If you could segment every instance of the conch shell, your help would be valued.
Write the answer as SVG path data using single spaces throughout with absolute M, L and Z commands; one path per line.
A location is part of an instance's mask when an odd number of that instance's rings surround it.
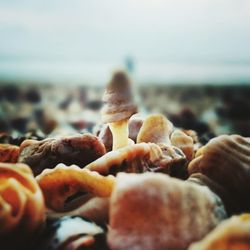
M 14 145 L 8 144 L 0 144 L 0 162 L 12 163 L 16 163 L 18 159 L 19 155 L 19 147 Z
M 204 146 L 197 151 L 196 156 L 189 164 L 188 169 L 189 174 L 200 173 L 208 177 L 228 193 L 227 197 L 231 197 L 231 201 L 224 201 L 226 208 L 229 213 L 236 213 L 248 211 L 250 210 L 249 190 L 250 190 L 250 138 L 245 138 L 238 135 L 222 135 L 211 140 Z
M 31 241 L 35 237 L 42 226 L 45 218 L 45 207 L 42 193 L 38 185 L 33 176 L 31 169 L 26 164 L 15 164 L 1 163 L 0 166 L 0 244 L 2 249 L 27 249 Z
M 250 250 L 250 214 L 243 214 L 239 216 L 234 216 L 227 220 L 223 222 L 206 236 L 206 237 L 199 242 L 195 243 L 190 246 L 189 250 L 246 250 Z
M 175 249 L 182 250 L 186 249 L 191 243 L 201 239 L 219 223 L 226 215 L 220 199 L 207 188 L 179 180 L 160 173 L 145 173 L 140 175 L 120 173 L 117 176 L 117 182 L 111 196 L 110 213 L 110 222 L 108 236 L 108 241 L 109 245 L 112 250 L 148 250 Z
M 115 176 L 109 176 L 105 177 L 95 172 L 91 171 L 87 169 L 82 169 L 74 165 L 70 166 L 65 166 L 64 164 L 60 164 L 53 169 L 47 169 L 42 172 L 36 179 L 43 193 L 47 207 L 52 209 L 56 211 L 64 211 L 65 207 L 66 200 L 70 197 L 80 192 L 90 193 L 94 196 L 105 197 L 109 197 L 112 191 L 113 187 L 115 183 Z
M 105 147 L 97 137 L 91 134 L 87 133 L 86 134 L 80 135 L 69 136 L 60 138 L 51 138 L 43 140 L 44 141 L 27 140 L 22 143 L 20 147 L 20 151 L 19 162 L 26 163 L 31 167 L 34 174 L 37 175 L 47 168 L 54 168 L 57 164 L 62 163 L 69 165 L 75 164 L 83 167 L 89 163 L 95 160 L 106 153 Z

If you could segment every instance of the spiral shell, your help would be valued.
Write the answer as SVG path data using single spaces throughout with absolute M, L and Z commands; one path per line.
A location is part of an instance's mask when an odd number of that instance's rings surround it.
M 103 97 L 104 105 L 101 111 L 102 115 L 102 119 L 104 123 L 110 123 L 119 121 L 127 119 L 137 112 L 137 107 L 134 102 L 133 99 L 131 84 L 125 72 L 119 71 L 114 74 L 114 75 L 107 87 Z
M 117 182 L 111 196 L 110 213 L 110 227 L 108 235 L 108 242 L 111 250 L 150 250 L 173 249 L 184 250 L 192 243 L 202 238 L 211 230 L 226 216 L 220 199 L 216 196 L 207 188 L 179 180 L 160 173 L 145 173 L 140 175 L 132 174 L 119 173 L 117 177 Z
M 19 147 L 14 145 L 8 144 L 0 144 L 0 162 L 12 163 L 16 163 L 18 159 L 19 155 Z
M 44 220 L 44 201 L 42 193 L 32 174 L 30 168 L 24 164 L 13 164 L 1 163 L 0 166 L 0 235 L 0 244 L 2 249 L 20 249 L 25 246 L 27 247 L 43 224 Z
M 243 214 L 239 216 L 234 216 L 227 220 L 223 222 L 206 236 L 206 237 L 199 242 L 195 243 L 190 246 L 189 250 L 217 250 L 215 249 L 222 250 L 246 250 L 250 249 L 250 214 Z
M 20 147 L 20 151 L 19 162 L 25 163 L 29 165 L 32 169 L 34 174 L 37 175 L 47 168 L 54 168 L 57 164 L 62 163 L 69 165 L 74 164 L 78 165 L 82 167 L 93 161 L 106 153 L 105 147 L 97 137 L 91 134 L 87 133 L 85 134 L 65 137 L 54 139 L 56 138 L 51 138 L 43 140 L 44 141 L 27 140 L 22 143 Z
M 189 174 L 197 173 L 201 173 L 206 176 L 219 185 L 228 193 L 231 198 L 231 202 L 225 207 L 229 213 L 237 213 L 246 211 L 250 211 L 250 200 L 248 199 L 250 187 L 250 138 L 245 138 L 238 135 L 222 135 L 211 140 L 204 146 L 197 151 L 196 156 L 190 163 L 188 167 Z

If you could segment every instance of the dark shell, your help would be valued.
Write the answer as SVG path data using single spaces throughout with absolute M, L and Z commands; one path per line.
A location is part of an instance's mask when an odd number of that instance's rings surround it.
M 26 163 L 32 168 L 34 175 L 37 175 L 47 168 L 54 168 L 57 164 L 62 163 L 69 165 L 75 164 L 83 168 L 84 166 L 100 157 L 106 153 L 105 147 L 96 136 L 86 133 L 87 134 L 57 138 L 51 138 L 43 140 L 44 141 L 27 140 L 22 143 L 20 147 L 20 151 L 19 162 Z

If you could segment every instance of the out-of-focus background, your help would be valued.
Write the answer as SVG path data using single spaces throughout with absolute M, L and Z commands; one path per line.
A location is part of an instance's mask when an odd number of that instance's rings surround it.
M 102 1 L 98 0 L 28 0 L 18 1 L 0 0 L 0 131 L 17 136 L 26 132 L 39 130 L 47 135 L 60 126 L 70 130 L 91 130 L 94 124 L 100 122 L 101 97 L 105 87 L 115 69 L 125 69 L 132 79 L 139 98 L 141 112 L 160 113 L 166 114 L 175 125 L 188 129 L 194 129 L 200 134 L 212 134 L 235 133 L 250 137 L 250 1 L 246 0 L 109 0 Z

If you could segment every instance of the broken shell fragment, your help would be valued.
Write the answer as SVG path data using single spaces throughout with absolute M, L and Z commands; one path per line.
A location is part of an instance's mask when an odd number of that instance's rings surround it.
M 111 250 L 150 250 L 175 249 L 182 250 L 186 249 L 191 243 L 201 239 L 219 223 L 226 216 L 220 199 L 215 195 L 206 187 L 201 187 L 195 184 L 189 183 L 158 173 L 145 173 L 140 175 L 132 174 L 119 173 L 117 177 L 117 182 L 111 196 L 110 213 L 110 225 L 108 235 L 108 243 Z
M 250 211 L 250 200 L 248 199 L 250 187 L 250 138 L 245 138 L 238 135 L 222 135 L 211 140 L 204 146 L 198 150 L 194 159 L 190 163 L 188 167 L 188 171 L 190 175 L 194 173 L 201 173 L 209 178 L 218 185 L 219 185 L 228 193 L 231 198 L 231 202 L 225 201 L 226 208 L 229 213 L 236 213 Z
M 155 115 L 150 115 L 147 117 L 145 119 L 140 130 L 139 131 L 137 138 L 137 143 L 145 142 L 160 143 L 170 144 L 170 142 L 169 138 L 171 133 L 173 129 L 173 126 L 171 122 L 162 115 L 160 114 L 153 114 Z
M 204 238 L 200 242 L 194 243 L 190 246 L 189 250 L 242 250 L 246 250 L 250 249 L 250 214 L 243 214 L 238 216 L 234 216 L 224 221 L 220 224 L 213 230 Z
M 42 236 L 38 245 L 38 250 L 85 250 L 96 250 L 98 249 L 107 250 L 105 229 L 94 223 L 81 217 L 77 216 L 72 217 L 66 216 L 58 220 L 53 221 L 49 221 L 47 227 Z
M 94 196 L 105 197 L 109 197 L 112 191 L 113 187 L 115 183 L 115 177 L 111 176 L 104 177 L 96 172 L 91 171 L 87 169 L 82 169 L 74 165 L 70 166 L 65 166 L 64 164 L 60 164 L 53 169 L 47 169 L 42 172 L 36 179 L 43 193 L 47 207 L 52 209 L 56 211 L 65 211 L 65 205 L 68 198 L 81 192 L 91 194 L 90 199 Z
M 14 145 L 8 144 L 0 144 L 0 162 L 12 163 L 16 163 L 18 159 L 19 155 L 19 147 Z
M 87 134 L 64 137 L 55 139 L 55 138 L 46 139 L 42 141 L 27 140 L 22 143 L 20 147 L 20 151 L 19 162 L 25 163 L 29 165 L 32 169 L 34 174 L 37 175 L 47 168 L 54 168 L 57 164 L 62 163 L 68 165 L 75 164 L 83 167 L 106 153 L 105 147 L 97 137 L 91 134 L 85 133 Z
M 32 241 L 38 234 L 44 223 L 45 215 L 45 207 L 42 193 L 36 181 L 33 176 L 31 169 L 26 164 L 19 164 L 1 163 L 0 166 L 0 235 L 0 244 L 2 249 L 28 249 L 32 243 Z
M 191 137 L 187 135 L 183 132 L 180 130 L 174 130 L 172 134 L 171 135 L 171 140 L 170 138 L 172 145 L 173 145 L 182 150 L 186 157 L 188 162 L 189 162 L 193 159 L 194 155 L 194 143 L 192 137 Z
M 119 172 L 142 173 L 147 171 L 156 172 L 162 172 L 178 177 L 182 177 L 178 175 L 181 175 L 186 171 L 186 159 L 184 154 L 178 149 L 164 144 L 162 145 L 157 145 L 153 143 L 140 143 L 129 146 L 113 151 L 109 152 L 95 161 L 86 166 L 85 169 L 88 169 L 92 171 L 95 171 L 103 175 L 111 174 L 115 175 Z

